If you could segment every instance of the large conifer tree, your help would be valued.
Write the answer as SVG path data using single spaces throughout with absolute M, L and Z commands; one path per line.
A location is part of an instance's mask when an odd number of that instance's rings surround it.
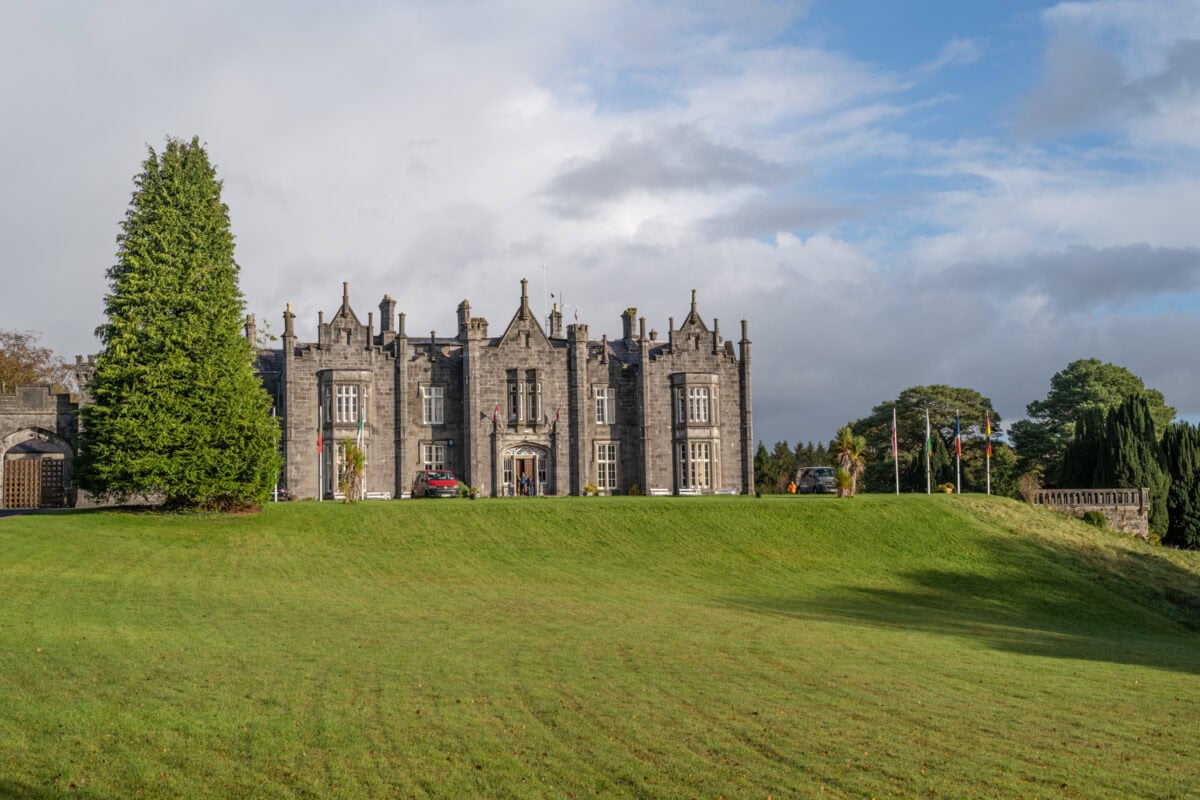
M 1125 488 L 1150 488 L 1149 528 L 1151 532 L 1160 536 L 1166 533 L 1168 521 L 1167 506 L 1169 479 L 1163 465 L 1163 457 L 1149 403 L 1145 397 L 1140 395 L 1129 397 L 1107 414 L 1103 444 L 1096 473 L 1095 486 Z
M 118 238 L 117 263 L 107 271 L 111 290 L 104 300 L 108 322 L 96 330 L 103 346 L 88 391 L 92 402 L 83 407 L 77 477 L 82 487 L 103 496 L 121 499 L 137 494 L 160 495 L 171 508 L 224 508 L 251 505 L 266 499 L 279 468 L 278 427 L 270 415 L 271 401 L 252 370 L 252 345 L 240 335 L 244 302 L 240 291 L 228 210 L 221 200 L 221 185 L 198 138 L 188 142 L 172 139 L 161 153 L 149 149 Z
M 1179 547 L 1200 548 L 1200 428 L 1186 423 L 1178 423 L 1167 428 L 1162 444 L 1170 485 L 1167 502 L 1169 519 L 1167 532 L 1163 537 L 1163 543 Z

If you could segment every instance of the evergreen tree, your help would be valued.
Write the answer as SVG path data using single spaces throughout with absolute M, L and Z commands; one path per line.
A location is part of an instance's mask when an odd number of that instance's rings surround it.
M 785 441 L 775 443 L 772 456 L 775 463 L 776 477 L 776 484 L 773 490 L 778 493 L 786 493 L 786 488 L 789 482 L 795 477 L 794 457 L 791 446 Z
M 1170 482 L 1167 500 L 1168 522 L 1167 531 L 1163 537 L 1163 543 L 1177 547 L 1200 548 L 1200 429 L 1187 423 L 1178 423 L 1167 428 L 1162 443 L 1164 458 Z
M 1095 482 L 1097 486 L 1120 488 L 1150 488 L 1149 528 L 1151 532 L 1160 536 L 1166 533 L 1168 524 L 1167 503 L 1169 480 L 1163 465 L 1162 453 L 1149 403 L 1144 396 L 1136 395 L 1127 398 L 1107 415 L 1104 435 Z
M 930 470 L 933 488 L 943 483 L 955 483 L 955 471 L 954 462 L 941 436 L 935 432 L 932 437 L 933 454 L 930 460 Z
M 225 508 L 251 505 L 266 499 L 279 469 L 279 428 L 270 415 L 271 401 L 252 369 L 252 344 L 241 335 L 243 305 L 227 207 L 221 202 L 221 185 L 198 138 L 189 143 L 171 138 L 161 155 L 150 148 L 122 225 L 116 264 L 106 272 L 112 291 L 104 298 L 108 322 L 96 330 L 103 345 L 89 389 L 93 402 L 83 407 L 77 477 L 82 487 L 100 495 L 120 499 L 139 493 L 163 497 L 168 506 L 180 508 Z
M 773 493 L 777 491 L 777 484 L 779 476 L 777 464 L 768 451 L 764 443 L 760 441 L 757 448 L 754 461 L 755 479 L 756 490 L 760 493 Z
M 1063 488 L 1093 488 L 1098 486 L 1097 481 L 1100 463 L 1104 449 L 1105 423 L 1106 413 L 1099 407 L 1090 407 L 1083 410 L 1075 422 L 1073 438 L 1064 453 L 1060 477 L 1060 483 Z
M 1018 452 L 1018 472 L 1023 473 L 1033 469 L 1041 469 L 1046 485 L 1063 486 L 1061 472 L 1065 450 L 1073 438 L 1075 421 L 1089 408 L 1095 408 L 1106 414 L 1130 396 L 1142 396 L 1147 400 L 1156 429 L 1161 433 L 1174 416 L 1175 409 L 1166 405 L 1161 392 L 1146 387 L 1141 379 L 1123 367 L 1093 359 L 1084 359 L 1073 362 L 1052 377 L 1046 399 L 1030 402 L 1025 409 L 1029 419 L 1016 422 L 1009 428 L 1009 435 Z

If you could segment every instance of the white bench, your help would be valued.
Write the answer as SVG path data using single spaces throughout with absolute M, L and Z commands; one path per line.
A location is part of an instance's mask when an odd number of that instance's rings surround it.
M 663 488 L 650 488 L 647 493 L 651 496 L 668 496 L 671 494 L 670 490 Z
M 735 495 L 739 493 L 735 488 L 729 487 L 716 490 L 715 494 L 720 495 Z

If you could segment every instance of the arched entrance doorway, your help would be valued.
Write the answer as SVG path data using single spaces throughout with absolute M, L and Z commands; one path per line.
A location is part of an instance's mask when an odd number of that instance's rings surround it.
M 505 496 L 538 496 L 547 494 L 549 469 L 549 454 L 546 448 L 528 444 L 523 444 L 518 446 L 509 448 L 503 452 L 501 493 Z
M 12 433 L 0 441 L 0 509 L 55 508 L 71 505 L 72 485 L 70 475 L 70 467 L 73 451 L 69 443 L 54 433 L 39 429 L 28 429 Z

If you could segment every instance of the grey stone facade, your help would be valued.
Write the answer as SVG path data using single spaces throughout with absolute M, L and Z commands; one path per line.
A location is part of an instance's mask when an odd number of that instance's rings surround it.
M 0 395 L 0 509 L 22 507 L 32 504 L 4 496 L 13 488 L 15 461 L 35 460 L 44 463 L 46 479 L 53 468 L 56 484 L 55 497 L 40 498 L 34 505 L 57 506 L 74 504 L 76 500 L 70 473 L 77 423 L 77 403 L 68 393 L 56 393 L 46 385 L 21 385 L 10 395 Z
M 379 331 L 372 311 L 364 323 L 351 306 L 346 284 L 341 305 L 329 321 L 319 312 L 317 342 L 297 342 L 291 306 L 285 312 L 281 349 L 260 349 L 257 368 L 274 400 L 282 428 L 285 469 L 280 482 L 292 497 L 337 497 L 339 451 L 346 438 L 361 442 L 367 456 L 363 490 L 370 497 L 404 497 L 418 469 L 447 468 L 486 497 L 518 494 L 527 475 L 531 494 L 578 495 L 595 486 L 601 493 L 624 494 L 636 486 L 644 493 L 753 492 L 753 435 L 750 380 L 751 348 L 744 320 L 738 344 L 722 339 L 717 319 L 708 327 L 698 314 L 694 291 L 690 310 L 678 329 L 671 319 L 666 340 L 659 341 L 632 308 L 623 313 L 621 337 L 592 339 L 584 323 L 565 326 L 556 307 L 546 330 L 531 312 L 524 280 L 518 306 L 507 326 L 495 337 L 465 299 L 458 307 L 453 336 L 410 335 L 390 296 L 379 302 Z M 247 318 L 247 337 L 254 338 L 254 320 Z

